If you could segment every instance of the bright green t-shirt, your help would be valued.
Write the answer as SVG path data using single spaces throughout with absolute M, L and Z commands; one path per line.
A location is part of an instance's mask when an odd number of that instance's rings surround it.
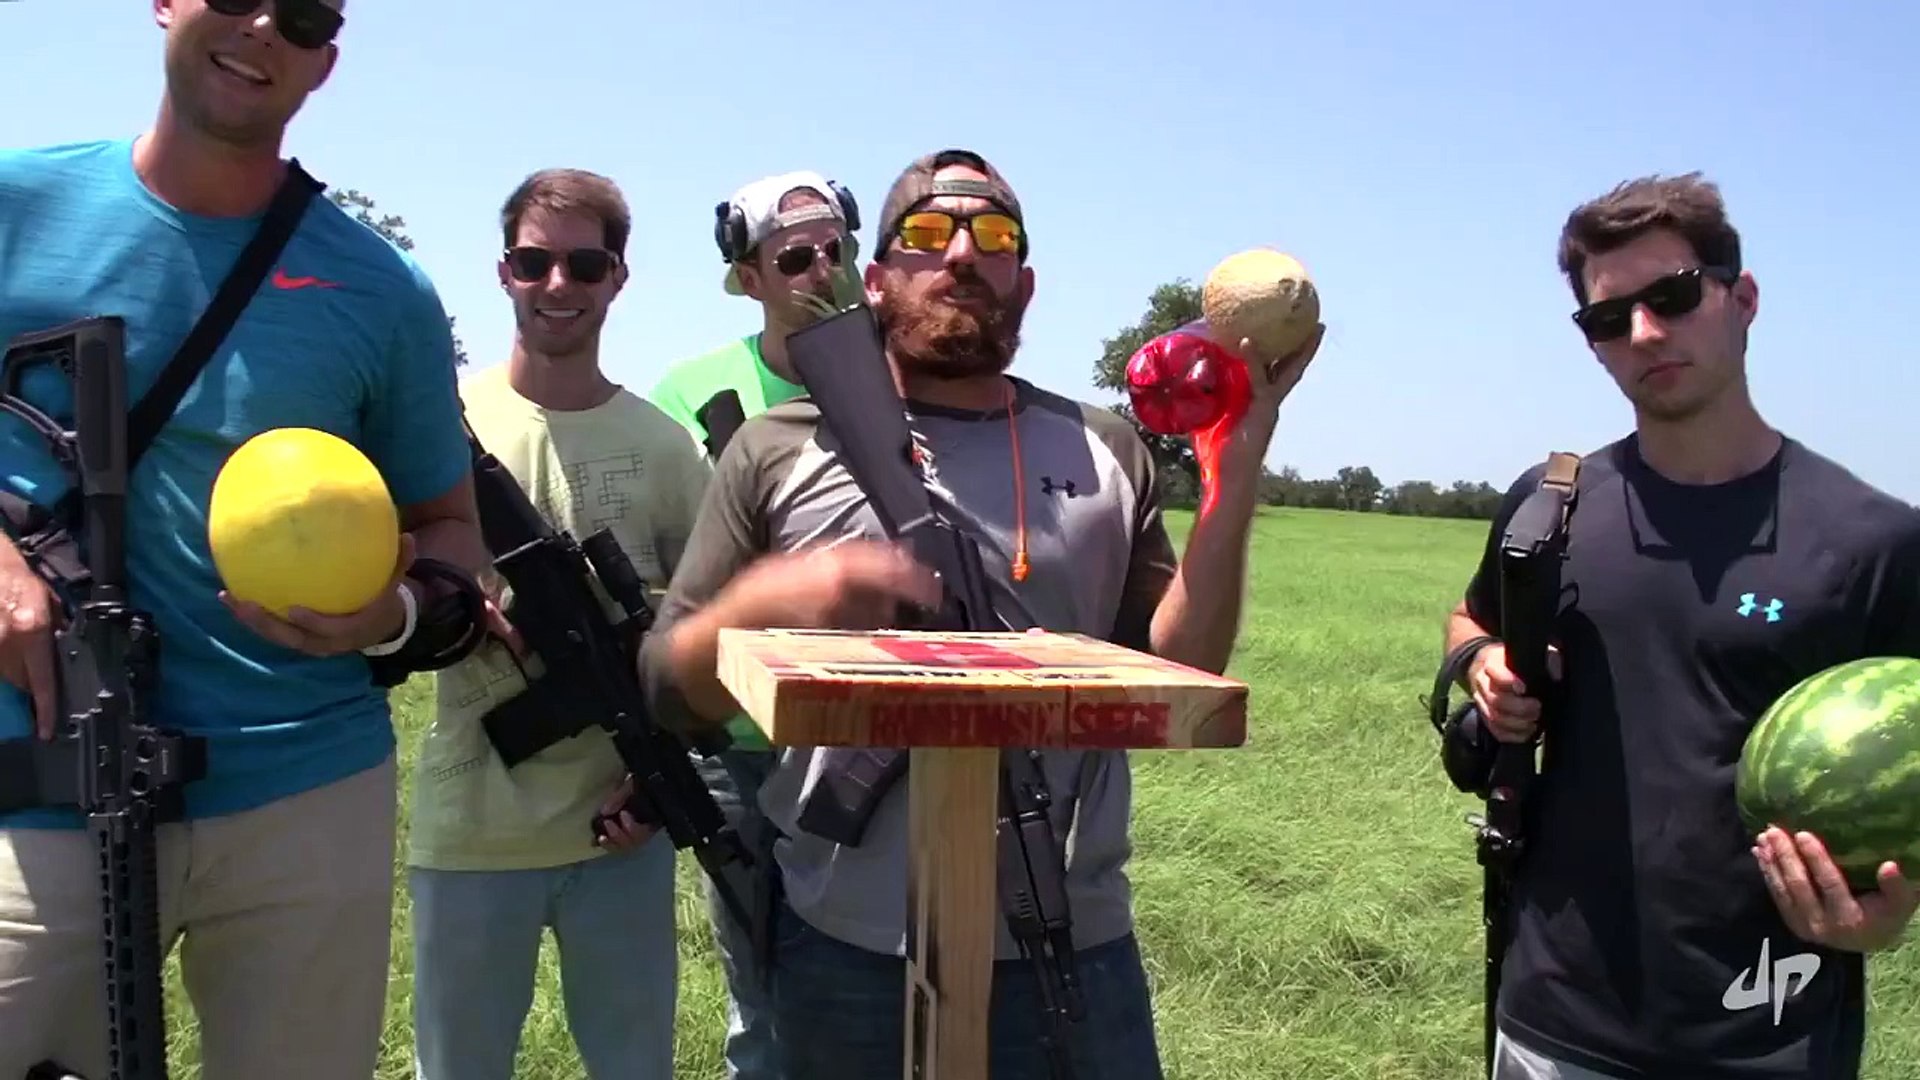
M 444 870 L 517 870 L 571 864 L 601 855 L 590 827 L 595 814 L 627 773 L 608 733 L 597 726 L 550 746 L 508 770 L 482 728 L 482 717 L 491 707 L 524 691 L 526 680 L 507 648 L 489 637 L 470 657 L 438 673 L 433 721 L 421 743 L 416 764 L 407 861 L 412 866 Z M 573 411 L 543 409 L 513 390 L 504 363 L 462 379 L 460 391 L 468 422 L 545 517 L 580 540 L 606 527 L 648 586 L 663 586 L 681 561 L 712 466 L 660 409 L 625 389 L 595 408 Z M 510 599 L 498 575 L 488 572 L 481 580 L 503 603 Z M 528 658 L 528 674 L 539 677 L 538 658 Z M 611 600 L 601 598 L 610 617 L 618 613 Z
M 696 414 L 717 394 L 730 389 L 737 393 L 743 415 L 749 417 L 805 393 L 805 388 L 780 376 L 766 365 L 759 350 L 761 335 L 756 333 L 672 365 L 649 393 L 647 399 L 671 416 L 687 430 L 704 455 L 708 432 Z M 752 720 L 741 713 L 728 722 L 727 728 L 737 748 L 752 750 L 772 748 L 761 729 Z
M 696 414 L 717 394 L 730 389 L 737 393 L 743 414 L 748 417 L 805 393 L 804 387 L 784 379 L 765 364 L 759 350 L 761 334 L 755 333 L 703 354 L 680 361 L 669 368 L 646 397 L 684 426 L 704 451 L 708 432 Z

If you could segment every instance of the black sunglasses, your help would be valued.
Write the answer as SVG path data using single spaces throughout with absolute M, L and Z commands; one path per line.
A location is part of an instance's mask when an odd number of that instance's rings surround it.
M 309 50 L 321 48 L 333 41 L 344 23 L 340 12 L 318 0 L 273 0 L 273 21 L 280 36 L 293 46 Z M 216 13 L 228 16 L 247 16 L 258 10 L 267 0 L 206 0 L 206 6 Z
M 535 246 L 520 246 L 508 250 L 504 255 L 510 271 L 515 280 L 528 283 L 542 280 L 548 276 L 557 259 L 563 259 L 568 277 L 574 281 L 585 284 L 595 284 L 604 280 L 618 263 L 618 257 L 606 250 L 595 248 L 582 248 L 570 250 L 562 256 L 552 250 Z
M 774 256 L 773 264 L 780 273 L 787 276 L 793 276 L 803 273 L 813 265 L 817 255 L 822 256 L 831 264 L 836 264 L 841 260 L 841 242 L 837 237 L 828 240 L 822 245 L 801 244 L 784 248 Z
M 1643 303 L 1653 314 L 1662 318 L 1677 318 L 1693 311 L 1701 304 L 1704 294 L 1704 279 L 1710 278 L 1728 286 L 1738 277 L 1733 270 L 1717 266 L 1702 266 L 1663 275 L 1634 293 L 1591 303 L 1574 312 L 1572 319 L 1590 342 L 1601 343 L 1616 340 L 1631 333 L 1633 310 Z

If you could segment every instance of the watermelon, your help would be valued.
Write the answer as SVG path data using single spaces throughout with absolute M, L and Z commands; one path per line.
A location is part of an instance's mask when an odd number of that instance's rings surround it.
M 1742 821 L 1753 836 L 1771 824 L 1790 831 L 1807 831 L 1819 837 L 1856 892 L 1875 891 L 1878 866 L 1892 859 L 1909 878 L 1920 878 L 1920 658 L 1870 657 L 1842 663 L 1809 676 L 1790 688 L 1763 713 L 1746 739 L 1736 772 L 1735 801 Z

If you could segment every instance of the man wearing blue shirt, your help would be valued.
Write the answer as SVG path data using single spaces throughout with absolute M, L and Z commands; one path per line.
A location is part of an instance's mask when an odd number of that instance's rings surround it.
M 366 1077 L 376 1069 L 389 961 L 395 816 L 394 737 L 387 700 L 360 653 L 411 634 L 425 589 L 410 575 L 360 613 L 279 618 L 227 598 L 208 552 L 206 503 L 225 457 L 255 433 L 294 425 L 327 430 L 356 444 L 381 470 L 411 541 L 401 551 L 476 571 L 484 565 L 455 386 L 451 332 L 433 287 L 410 258 L 318 196 L 259 288 L 131 475 L 126 519 L 130 603 L 154 615 L 161 643 L 153 722 L 206 738 L 207 776 L 185 788 L 184 820 L 159 828 L 162 944 L 182 940 L 183 979 L 200 1024 L 203 1076 Z M 166 36 L 166 91 L 152 129 L 137 138 L 0 152 L 0 340 L 100 313 L 124 317 L 129 401 L 147 393 L 254 233 L 287 168 L 279 153 L 286 124 L 332 71 L 343 0 L 157 0 L 154 17 Z M 46 1058 L 98 1077 L 107 1069 L 97 870 L 90 841 L 71 808 L 40 808 L 0 815 L 0 1075 L 16 1076 Z M 53 598 L 8 537 L 0 553 L 0 740 L 51 732 Z M 0 415 L 0 484 L 16 495 L 50 506 L 69 483 L 38 434 Z M 49 374 L 21 390 L 46 405 L 61 381 Z

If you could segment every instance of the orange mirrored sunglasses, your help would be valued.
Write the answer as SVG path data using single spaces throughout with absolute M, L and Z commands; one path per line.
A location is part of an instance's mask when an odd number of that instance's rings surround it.
M 1019 222 L 1005 213 L 989 211 L 971 215 L 959 215 L 937 210 L 915 211 L 903 217 L 897 232 L 903 249 L 919 251 L 945 251 L 961 225 L 966 225 L 975 246 L 982 253 L 1018 252 L 1023 231 Z

